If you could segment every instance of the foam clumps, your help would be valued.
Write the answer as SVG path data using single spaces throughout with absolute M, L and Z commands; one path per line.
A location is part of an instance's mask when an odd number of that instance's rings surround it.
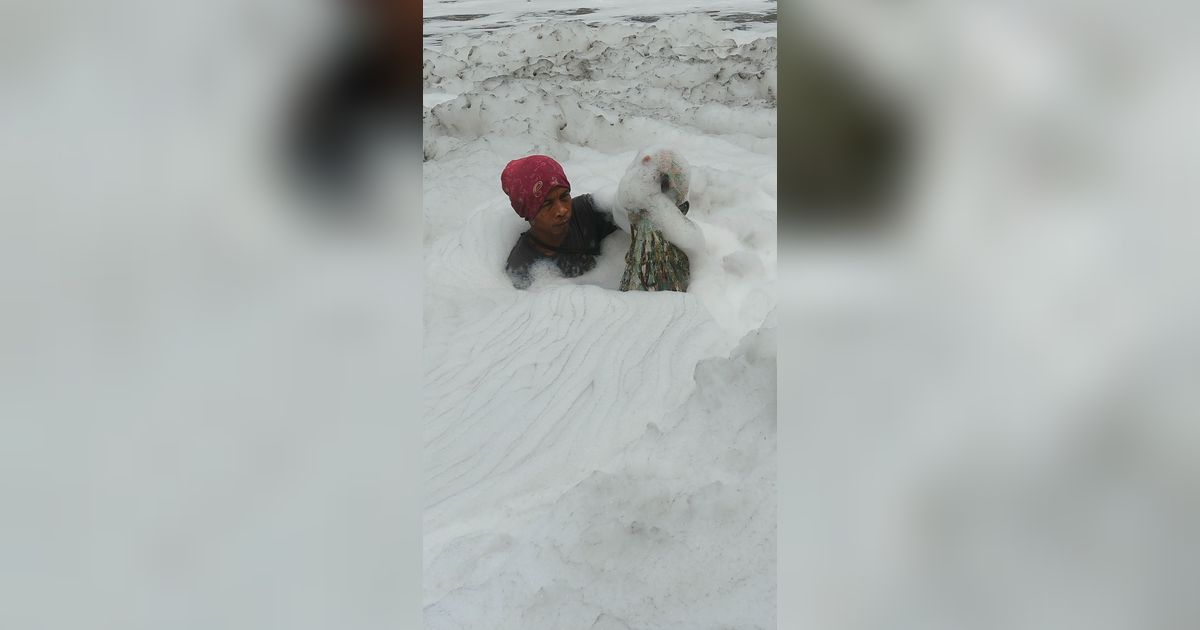
M 581 22 L 549 22 L 521 31 L 502 31 L 481 37 L 447 36 L 439 49 L 426 49 L 423 68 L 424 91 L 459 95 L 424 110 L 424 148 L 426 159 L 437 158 L 478 138 L 515 137 L 545 148 L 566 143 L 611 151 L 638 144 L 664 130 L 663 124 L 688 127 L 702 133 L 737 136 L 744 145 L 773 153 L 776 125 L 774 108 L 778 90 L 776 38 L 766 37 L 739 45 L 711 19 L 696 16 L 666 19 L 648 27 L 625 24 L 586 25 Z
M 775 38 L 748 39 L 703 16 L 664 17 L 653 24 L 558 22 L 496 28 L 492 33 L 446 36 L 425 51 L 425 166 L 425 418 L 424 608 L 427 628 L 492 627 L 503 628 L 774 627 L 775 173 Z M 577 278 L 563 278 L 552 268 L 532 269 L 532 287 L 517 291 L 503 269 L 508 252 L 528 224 L 514 214 L 499 188 L 499 172 L 515 156 L 547 154 L 562 163 L 576 195 L 591 194 L 598 210 L 610 213 L 620 229 L 603 241 L 595 269 Z M 618 292 L 630 240 L 626 208 L 652 195 L 695 231 L 696 241 L 680 238 L 692 263 L 688 292 Z M 679 176 L 668 195 L 653 176 L 635 181 L 640 158 L 672 150 Z M 685 219 L 670 196 L 681 194 L 691 204 Z M 672 165 L 665 162 L 639 174 L 647 176 Z

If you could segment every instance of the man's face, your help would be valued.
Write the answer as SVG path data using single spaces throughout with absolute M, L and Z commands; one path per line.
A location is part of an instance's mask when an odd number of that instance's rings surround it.
M 538 212 L 532 222 L 534 227 L 543 232 L 554 234 L 561 234 L 566 232 L 572 212 L 570 190 L 564 187 L 556 187 L 551 189 L 545 198 Z

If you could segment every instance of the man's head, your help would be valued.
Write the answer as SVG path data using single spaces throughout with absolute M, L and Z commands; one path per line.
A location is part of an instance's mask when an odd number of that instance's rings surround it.
M 538 221 L 538 217 L 546 209 L 556 212 L 560 211 L 559 204 L 565 196 L 566 206 L 566 218 L 570 219 L 570 185 L 561 166 L 552 158 L 542 155 L 532 155 L 509 162 L 501 174 L 502 189 L 509 198 L 512 206 L 519 216 L 536 225 L 542 221 L 556 223 L 560 217 L 549 215 Z
M 530 222 L 535 230 L 535 234 L 561 235 L 567 231 L 572 212 L 572 199 L 568 188 L 559 186 L 551 189 L 542 202 L 538 211 Z

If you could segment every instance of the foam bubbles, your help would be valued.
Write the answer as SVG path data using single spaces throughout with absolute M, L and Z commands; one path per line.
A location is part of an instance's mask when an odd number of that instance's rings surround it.
M 492 33 L 449 34 L 425 51 L 426 391 L 425 619 L 427 627 L 774 627 L 774 337 L 770 314 L 775 306 L 775 38 L 750 39 L 705 16 L 665 17 L 652 24 L 547 21 L 514 27 L 498 15 Z M 588 192 L 622 229 L 605 239 L 596 267 L 578 278 L 563 278 L 553 269 L 536 270 L 531 288 L 517 291 L 503 271 L 507 253 L 527 224 L 512 211 L 499 188 L 499 172 L 510 159 L 538 152 L 561 161 L 577 195 Z M 644 151 L 655 155 L 662 146 L 677 152 L 690 207 L 685 223 L 697 234 L 676 244 L 690 248 L 692 278 L 688 293 L 617 292 L 630 240 L 624 207 L 653 193 L 673 215 L 683 220 L 654 177 L 620 182 Z

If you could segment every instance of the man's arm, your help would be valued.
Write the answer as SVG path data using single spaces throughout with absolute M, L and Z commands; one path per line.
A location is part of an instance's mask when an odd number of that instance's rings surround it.
M 701 255 L 705 249 L 705 241 L 701 229 L 684 215 L 679 209 L 664 198 L 653 203 L 649 209 L 650 217 L 656 227 L 668 241 L 675 245 L 691 256 Z
M 527 289 L 532 283 L 530 268 L 536 257 L 524 244 L 524 238 L 521 237 L 511 251 L 507 260 L 505 270 L 516 289 Z
M 616 187 L 612 186 L 594 192 L 587 195 L 590 199 L 592 207 L 598 216 L 602 217 L 616 228 L 629 234 L 630 230 L 627 213 L 620 211 L 615 211 Z M 609 230 L 603 234 L 602 238 L 613 231 Z
M 527 289 L 532 285 L 532 278 L 529 272 L 528 268 L 524 269 L 507 269 L 509 277 L 513 284 L 514 288 L 522 290 Z

